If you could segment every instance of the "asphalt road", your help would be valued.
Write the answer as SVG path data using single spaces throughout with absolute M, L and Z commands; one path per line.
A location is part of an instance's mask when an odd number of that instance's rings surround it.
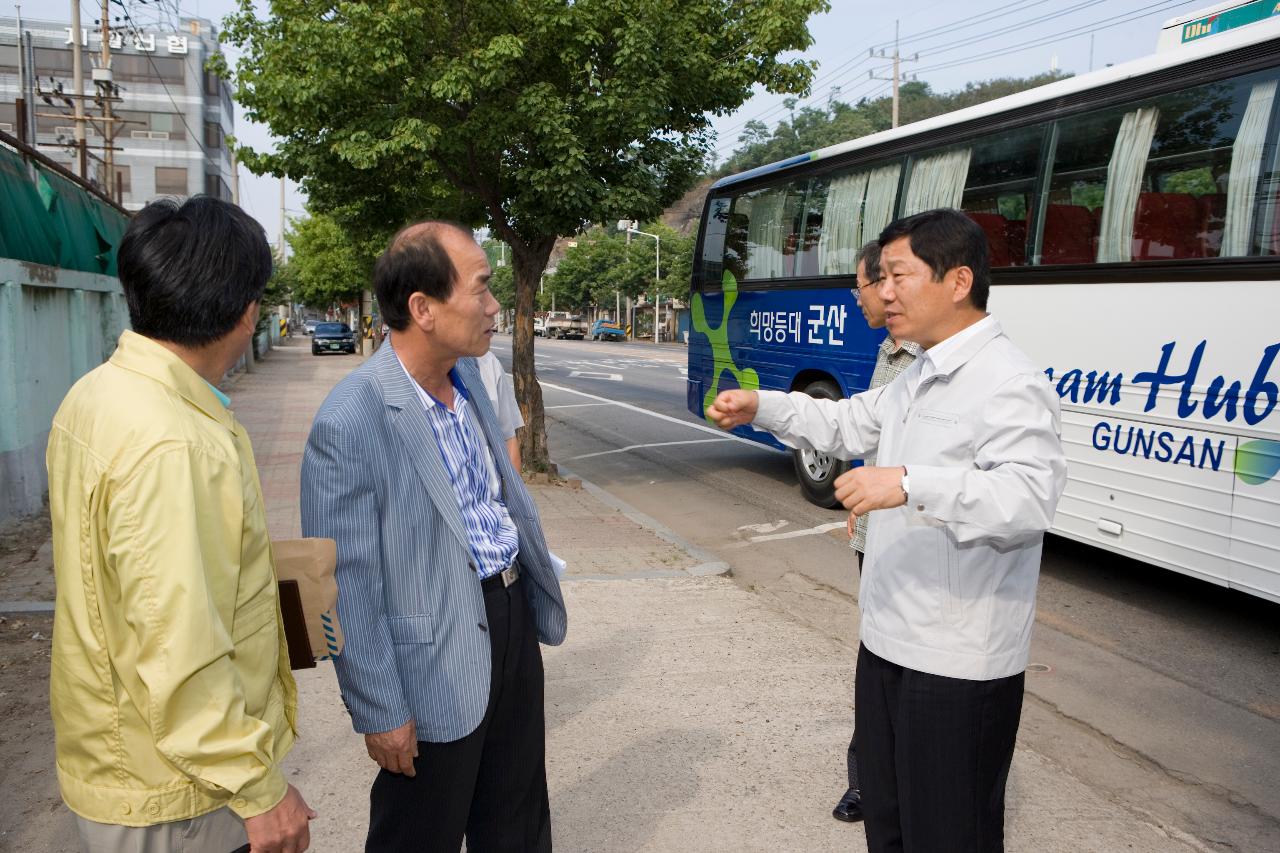
M 1046 543 L 1021 741 L 1134 809 L 1202 842 L 1207 849 L 1280 850 L 1280 606 L 1051 536 Z M 595 483 L 731 566 L 735 579 L 793 617 L 827 632 L 856 649 L 857 575 L 844 531 L 844 513 L 817 508 L 801 497 L 789 456 L 717 431 L 685 409 L 686 351 L 678 346 L 537 340 L 536 365 L 543 388 L 552 458 L 564 469 Z M 510 369 L 510 338 L 498 337 L 493 348 Z

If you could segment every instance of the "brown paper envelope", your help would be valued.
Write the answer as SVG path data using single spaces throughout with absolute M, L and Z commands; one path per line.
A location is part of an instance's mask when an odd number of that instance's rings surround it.
M 274 540 L 272 546 L 278 580 L 297 580 L 305 616 L 308 637 L 315 660 L 330 660 L 342 651 L 343 637 L 338 621 L 336 607 L 338 591 L 335 576 L 337 555 L 335 540 L 322 538 Z

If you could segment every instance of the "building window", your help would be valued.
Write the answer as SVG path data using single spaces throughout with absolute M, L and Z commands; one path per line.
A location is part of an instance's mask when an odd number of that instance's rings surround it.
M 223 144 L 222 126 L 217 122 L 213 122 L 205 121 L 205 142 L 206 153 L 214 153 L 220 150 Z
M 187 181 L 187 169 L 183 167 L 155 167 L 155 195 L 164 195 L 185 196 L 189 193 Z
M 170 140 L 182 140 L 186 138 L 185 125 L 181 115 L 174 113 L 157 113 L 126 111 L 119 111 L 117 116 L 127 121 L 123 128 L 122 136 L 135 139 Z
M 116 54 L 111 58 L 115 81 L 162 84 L 170 89 L 185 87 L 185 62 L 181 58 L 131 54 Z
M 221 91 L 221 80 L 214 71 L 206 70 L 204 73 L 204 93 L 209 96 L 219 96 Z
M 205 174 L 205 185 L 204 194 L 225 201 L 231 201 L 231 193 L 225 181 L 218 174 Z
M 116 176 L 112 186 L 108 188 L 108 194 L 120 201 L 125 196 L 131 194 L 131 171 L 129 165 L 114 165 L 114 171 Z

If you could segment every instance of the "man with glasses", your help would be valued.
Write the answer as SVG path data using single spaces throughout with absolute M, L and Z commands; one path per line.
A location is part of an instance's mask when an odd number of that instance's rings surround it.
M 878 242 L 872 241 L 862 247 L 857 256 L 856 285 L 852 292 L 870 329 L 881 329 L 885 327 L 885 305 L 879 294 L 879 286 L 884 278 L 880 268 L 880 247 Z M 909 341 L 899 341 L 889 333 L 878 348 L 875 365 L 868 390 L 887 384 L 899 376 L 913 363 L 920 352 L 918 345 Z M 857 762 L 855 729 L 847 751 L 848 788 L 833 810 L 833 817 L 846 822 L 857 822 L 863 819 Z M 869 515 L 857 515 L 851 512 L 848 520 L 851 538 L 851 547 L 857 552 L 859 573 L 864 557 Z M 867 466 L 875 466 L 875 454 L 863 459 Z

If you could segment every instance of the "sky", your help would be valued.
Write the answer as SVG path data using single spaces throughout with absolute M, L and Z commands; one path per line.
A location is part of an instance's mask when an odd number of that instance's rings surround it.
M 901 63 L 902 74 L 916 74 L 938 93 L 963 88 L 966 83 L 999 77 L 1028 76 L 1055 68 L 1077 74 L 1152 54 L 1162 22 L 1213 5 L 1213 0 L 1022 0 L 1001 3 L 994 0 L 899 0 L 895 4 L 831 0 L 831 11 L 810 18 L 811 47 L 800 55 L 819 62 L 811 94 L 801 97 L 799 105 L 824 105 L 832 98 L 850 102 L 887 93 L 891 83 L 868 76 L 888 77 L 892 62 L 868 55 L 873 50 L 892 54 L 897 18 L 900 56 L 919 58 Z M 713 117 L 718 161 L 732 152 L 747 120 L 759 119 L 771 127 L 786 116 L 785 96 L 758 91 L 740 109 L 727 116 Z M 279 179 L 253 176 L 242 168 L 240 177 L 241 205 L 263 224 L 274 246 L 280 228 Z M 218 21 L 237 8 L 235 0 L 159 0 L 163 10 Z M 255 149 L 270 150 L 274 144 L 265 127 L 249 123 L 239 112 L 234 123 L 237 139 Z M 22 14 L 49 19 L 70 14 L 70 0 L 28 0 Z M 287 185 L 286 216 L 303 216 L 305 199 L 295 185 Z M 124 0 L 140 22 L 155 14 L 156 0 Z M 98 0 L 79 0 L 84 24 L 93 24 Z M 14 14 L 14 0 L 0 0 L 0 15 Z M 223 45 L 233 66 L 239 54 L 231 45 Z M 261 14 L 268 8 L 267 0 L 254 0 Z

